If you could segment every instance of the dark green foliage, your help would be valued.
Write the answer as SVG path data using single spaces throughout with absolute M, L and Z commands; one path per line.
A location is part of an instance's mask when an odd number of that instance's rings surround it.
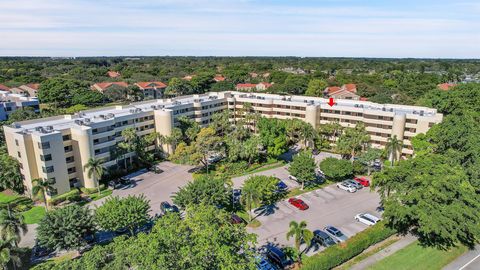
M 207 205 L 213 205 L 221 207 L 226 207 L 231 205 L 232 186 L 227 183 L 225 179 L 202 175 L 186 185 L 186 186 L 180 188 L 173 196 L 173 202 L 181 208 L 185 208 L 189 205 L 196 205 L 203 203 Z
M 93 221 L 93 217 L 89 208 L 86 208 L 75 205 L 71 205 L 52 211 L 47 212 L 45 217 L 39 224 L 37 231 L 37 237 L 40 245 L 53 249 L 67 249 L 65 250 L 77 249 L 85 245 L 84 237 L 95 232 L 95 227 Z
M 95 211 L 95 220 L 98 226 L 104 230 L 115 231 L 121 229 L 128 229 L 133 234 L 134 229 L 147 223 L 150 219 L 149 213 L 150 209 L 149 201 L 148 201 L 143 194 L 139 196 L 129 196 L 124 198 L 114 197 L 109 198 L 100 206 Z
M 350 238 L 343 244 L 338 244 L 330 247 L 321 252 L 307 258 L 302 262 L 304 263 L 302 269 L 310 270 L 328 270 L 340 265 L 345 262 L 358 255 L 370 246 L 382 241 L 393 235 L 395 231 L 389 228 L 385 227 L 384 223 L 379 223 L 357 234 Z
M 302 184 L 302 190 L 306 183 L 307 185 L 315 180 L 316 180 L 316 168 L 317 168 L 314 157 L 312 155 L 311 151 L 305 150 L 294 156 L 289 168 L 288 169 L 291 174 L 296 177 L 301 184 Z
M 280 198 L 279 194 L 275 192 L 278 188 L 277 186 L 279 179 L 275 177 L 271 176 L 255 175 L 257 176 L 252 176 L 247 179 L 244 184 L 242 190 L 250 190 L 255 189 L 258 193 L 259 202 L 262 205 L 269 205 L 274 203 Z
M 320 164 L 320 168 L 328 179 L 335 181 L 340 181 L 345 179 L 348 177 L 352 176 L 353 172 L 353 167 L 351 162 L 347 160 L 332 158 L 331 157 L 324 159 Z
M 28 120 L 33 119 L 40 117 L 40 115 L 35 112 L 33 108 L 29 107 L 25 107 L 15 110 L 14 112 L 9 115 L 8 120 L 10 122 L 16 122 Z
M 55 205 L 59 204 L 65 201 L 68 201 L 73 202 L 78 201 L 81 199 L 80 195 L 80 191 L 77 189 L 72 189 L 72 190 L 66 193 L 56 196 L 55 196 L 48 200 L 50 204 Z

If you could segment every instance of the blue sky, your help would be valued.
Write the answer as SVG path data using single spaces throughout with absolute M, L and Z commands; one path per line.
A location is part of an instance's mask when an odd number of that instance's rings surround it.
M 480 58 L 480 0 L 445 1 L 441 0 L 366 1 L 354 0 L 265 0 L 154 0 L 0 0 L 0 56 L 62 56 L 175 55 L 259 56 L 405 57 L 446 58 Z

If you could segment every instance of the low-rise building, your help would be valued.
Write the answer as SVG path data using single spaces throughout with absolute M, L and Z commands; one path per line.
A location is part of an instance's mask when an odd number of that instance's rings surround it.
M 17 94 L 25 96 L 33 97 L 37 97 L 40 84 L 36 83 L 30 83 L 32 84 L 27 84 L 12 88 L 10 90 L 13 94 Z
M 113 78 L 117 78 L 121 76 L 122 75 L 118 72 L 114 71 L 108 71 L 107 74 L 108 77 Z
M 231 91 L 227 92 L 213 92 L 200 95 L 184 96 L 172 99 L 160 99 L 145 101 L 123 106 L 108 107 L 80 112 L 74 115 L 64 115 L 15 123 L 4 128 L 8 153 L 19 161 L 27 193 L 31 192 L 33 179 L 39 178 L 47 179 L 53 183 L 57 193 L 64 193 L 75 187 L 81 186 L 89 188 L 97 187 L 98 183 L 83 169 L 89 158 L 101 159 L 104 167 L 122 166 L 125 159 L 131 160 L 135 153 L 128 153 L 120 157 L 114 154 L 117 144 L 124 140 L 120 133 L 127 127 L 133 127 L 139 136 L 145 136 L 153 132 L 170 137 L 173 127 L 178 125 L 178 118 L 182 116 L 192 119 L 204 126 L 211 122 L 212 115 L 227 110 L 231 111 L 232 118 L 243 118 L 243 105 L 249 103 L 254 111 L 267 118 L 290 119 L 301 119 L 316 128 L 323 124 L 336 122 L 345 127 L 353 127 L 358 123 L 363 123 L 371 139 L 370 144 L 374 147 L 383 148 L 390 137 L 395 136 L 403 142 L 402 155 L 408 156 L 413 154 L 411 138 L 420 133 L 424 133 L 435 124 L 441 122 L 443 116 L 434 109 L 424 107 L 375 103 L 355 100 L 337 100 L 334 106 L 328 105 L 328 99 L 315 97 L 299 96 L 288 96 L 259 93 L 246 93 Z M 145 150 L 153 150 L 156 145 L 149 145 Z M 171 150 L 168 146 L 162 145 L 166 152 Z
M 332 86 L 328 87 L 324 90 L 324 96 L 328 98 L 341 99 L 343 99 L 360 100 L 360 96 L 356 94 L 357 90 L 356 85 L 354 84 L 346 84 L 341 87 L 336 86 Z
M 124 88 L 128 87 L 128 83 L 124 82 L 102 82 L 100 83 L 96 83 L 91 86 L 91 89 L 94 90 L 101 92 L 103 92 L 111 88 L 116 88 L 121 87 L 119 88 Z
M 217 75 L 212 79 L 216 82 L 218 82 L 225 81 L 225 77 L 224 77 L 221 75 Z
M 236 90 L 241 91 L 251 91 L 255 89 L 256 89 L 256 84 L 248 83 L 240 83 L 236 85 Z
M 0 121 L 8 120 L 8 116 L 16 110 L 28 107 L 32 108 L 35 112 L 40 113 L 39 103 L 38 99 L 34 97 L 29 97 L 19 94 L 13 94 L 7 91 L 0 91 Z
M 447 91 L 456 86 L 458 85 L 454 83 L 441 83 L 443 84 L 439 84 L 438 83 L 437 88 L 441 90 Z
M 144 98 L 144 99 L 148 100 L 149 99 L 158 99 L 163 98 L 164 94 L 164 92 L 167 86 L 165 83 L 156 81 L 158 82 L 139 82 L 134 84 L 143 92 Z

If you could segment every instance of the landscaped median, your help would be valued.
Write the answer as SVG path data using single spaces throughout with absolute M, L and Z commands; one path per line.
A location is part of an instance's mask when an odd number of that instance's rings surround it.
M 328 248 L 323 251 L 312 256 L 304 259 L 302 269 L 310 270 L 309 269 L 315 270 L 331 269 L 344 263 L 361 253 L 370 246 L 386 239 L 396 233 L 394 230 L 386 227 L 383 222 L 381 222 L 351 237 L 346 242 L 335 245 Z

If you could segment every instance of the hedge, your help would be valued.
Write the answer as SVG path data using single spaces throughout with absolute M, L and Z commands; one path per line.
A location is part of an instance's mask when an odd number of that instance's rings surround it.
M 87 188 L 83 187 L 80 189 L 82 193 L 88 195 L 98 192 L 98 188 Z M 100 187 L 100 191 L 102 191 L 106 188 L 104 184 L 101 184 Z
M 303 262 L 304 264 L 302 269 L 309 270 L 309 269 L 314 270 L 331 269 L 344 263 L 361 253 L 370 246 L 382 241 L 395 234 L 395 230 L 385 227 L 384 222 L 381 222 L 357 234 L 350 238 L 344 243 L 338 244 L 330 247 L 319 253 L 307 258 Z
M 53 205 L 56 205 L 67 200 L 71 202 L 75 201 L 79 201 L 81 199 L 80 195 L 80 191 L 78 189 L 74 189 L 66 193 L 56 196 L 55 196 L 49 200 L 49 203 Z

